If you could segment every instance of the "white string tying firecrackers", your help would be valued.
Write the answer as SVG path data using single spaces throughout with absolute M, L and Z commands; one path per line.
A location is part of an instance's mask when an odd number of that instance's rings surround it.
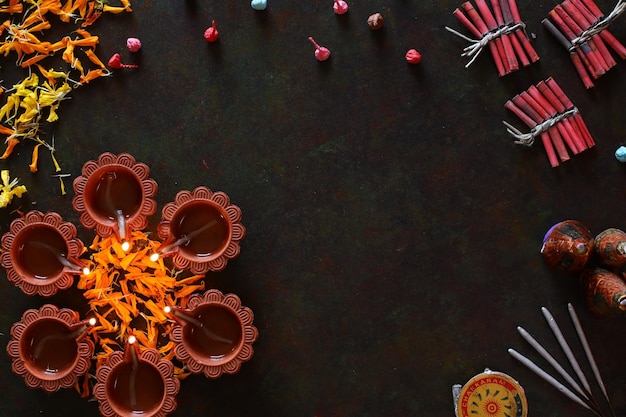
M 558 123 L 565 119 L 578 113 L 578 109 L 574 106 L 573 108 L 546 120 L 532 128 L 530 132 L 524 133 L 505 121 L 502 122 L 507 128 L 507 132 L 517 139 L 514 143 L 528 146 L 532 146 L 536 137 L 547 131 Z
M 572 45 L 569 49 L 570 52 L 573 52 L 582 45 L 588 42 L 592 38 L 601 32 L 609 26 L 611 22 L 615 20 L 619 16 L 626 10 L 626 0 L 619 0 L 615 7 L 609 15 L 593 23 L 589 28 L 585 30 L 577 37 L 571 41 Z
M 493 31 L 488 32 L 480 39 L 473 39 L 445 25 L 445 29 L 454 34 L 472 43 L 463 49 L 461 56 L 468 56 L 472 58 L 465 66 L 466 69 L 473 63 L 480 53 L 489 42 L 504 35 L 510 34 L 519 29 L 525 30 L 526 25 L 522 21 L 511 26 L 505 25 Z

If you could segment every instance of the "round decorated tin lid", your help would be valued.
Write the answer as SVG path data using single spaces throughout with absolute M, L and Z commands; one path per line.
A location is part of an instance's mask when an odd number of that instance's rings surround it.
M 459 394 L 457 405 L 457 413 L 458 417 L 526 417 L 528 408 L 525 393 L 519 383 L 509 376 L 501 372 L 489 371 L 485 371 L 469 380 L 462 388 Z

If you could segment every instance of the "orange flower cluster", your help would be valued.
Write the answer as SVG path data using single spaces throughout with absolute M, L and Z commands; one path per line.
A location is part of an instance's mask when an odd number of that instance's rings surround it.
M 96 355 L 97 364 L 103 363 L 115 350 L 123 350 L 125 343 L 129 336 L 135 336 L 140 349 L 156 348 L 163 357 L 170 360 L 174 358 L 173 343 L 166 337 L 173 324 L 164 313 L 165 306 L 185 306 L 192 293 L 204 289 L 203 275 L 197 275 L 181 278 L 181 271 L 169 269 L 164 265 L 163 258 L 154 261 L 149 258 L 156 251 L 161 242 L 150 240 L 146 233 L 139 231 L 133 231 L 130 237 L 130 249 L 126 252 L 115 235 L 104 238 L 97 236 L 90 247 L 92 254 L 88 263 L 89 273 L 81 276 L 77 286 L 83 292 L 98 323 L 89 333 L 101 350 Z M 187 375 L 183 368 L 176 368 L 175 373 L 181 379 Z
M 54 143 L 48 143 L 40 137 L 41 131 L 40 126 L 42 121 L 51 122 L 58 120 L 57 110 L 61 101 L 74 89 L 98 78 L 112 74 L 95 52 L 95 48 L 99 41 L 98 36 L 91 35 L 85 28 L 97 20 L 104 12 L 117 13 L 132 11 L 129 0 L 120 0 L 121 6 L 110 6 L 107 0 L 37 0 L 33 1 L 13 0 L 0 0 L 0 13 L 12 14 L 11 18 L 0 24 L 0 34 L 4 38 L 0 43 L 0 53 L 6 57 L 15 52 L 18 66 L 29 69 L 29 75 L 10 89 L 2 89 L 2 93 L 7 93 L 6 102 L 0 109 L 0 134 L 6 135 L 6 149 L 0 159 L 8 158 L 17 144 L 26 138 L 36 142 L 32 155 L 31 172 L 36 172 L 39 154 L 39 149 L 42 145 L 49 150 L 57 173 L 61 169 L 54 155 Z M 80 27 L 72 28 L 71 34 L 53 42 L 42 40 L 39 34 L 51 28 L 50 15 L 56 15 L 62 22 L 80 24 Z M 61 54 L 61 58 L 69 67 L 68 71 L 57 71 L 43 67 L 40 63 L 45 59 Z M 30 69 L 35 64 L 42 76 L 41 79 Z M 76 81 L 70 77 L 70 73 L 74 70 L 78 72 Z M 15 23 L 15 14 L 22 14 L 20 23 Z M 61 191 L 65 194 L 62 178 L 60 175 Z M 82 52 L 76 57 L 76 51 Z

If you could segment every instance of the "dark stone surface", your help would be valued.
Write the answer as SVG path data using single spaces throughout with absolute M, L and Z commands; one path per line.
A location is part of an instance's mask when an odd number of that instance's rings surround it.
M 255 12 L 247 2 L 148 0 L 133 3 L 133 13 L 103 17 L 89 30 L 101 38 L 97 51 L 103 58 L 120 51 L 125 61 L 140 63 L 140 69 L 119 71 L 73 92 L 72 99 L 63 103 L 54 130 L 58 158 L 66 172 L 78 177 L 82 164 L 104 152 L 128 152 L 151 167 L 151 176 L 159 183 L 158 207 L 172 201 L 177 191 L 202 185 L 226 192 L 242 210 L 247 233 L 238 256 L 223 272 L 207 274 L 206 286 L 237 294 L 253 311 L 260 334 L 253 359 L 236 374 L 211 381 L 196 375 L 182 381 L 176 416 L 282 417 L 453 416 L 451 388 L 489 367 L 513 375 L 526 390 L 531 414 L 546 416 L 590 415 L 508 356 L 509 346 L 537 359 L 515 329 L 524 326 L 565 363 L 539 309 L 546 305 L 572 338 L 566 304 L 575 304 L 619 416 L 626 413 L 623 318 L 603 321 L 594 318 L 581 302 L 577 276 L 556 276 L 546 268 L 539 253 L 543 235 L 552 224 L 569 218 L 580 220 L 596 234 L 608 227 L 624 228 L 624 168 L 612 155 L 623 140 L 625 64 L 622 60 L 590 90 L 584 89 L 565 51 L 539 24 L 555 4 L 547 2 L 518 2 L 541 61 L 500 79 L 487 50 L 467 70 L 460 52 L 467 43 L 444 30 L 445 24 L 466 33 L 451 13 L 460 3 L 449 0 L 407 0 L 351 2 L 348 15 L 335 16 L 331 0 L 299 2 L 269 1 L 267 11 Z M 550 168 L 540 143 L 529 149 L 514 145 L 501 122 L 523 125 L 503 107 L 506 100 L 549 76 L 554 77 L 580 111 L 598 145 L 557 168 Z M 52 394 L 26 388 L 22 379 L 12 373 L 8 355 L 0 355 L 0 416 L 39 416 L 98 415 L 97 403 L 83 400 L 71 389 Z M 28 186 L 28 195 L 0 213 L 1 231 L 6 231 L 18 208 L 56 211 L 79 226 L 71 205 L 72 190 L 61 197 L 50 160 L 42 151 L 40 173 L 28 172 L 31 146 L 27 143 L 1 165 Z M 0 280 L 0 340 L 8 343 L 10 327 L 24 311 L 50 301 L 64 307 L 86 308 L 80 293 L 73 289 L 48 299 L 26 296 L 5 279 Z M 329 62 L 316 62 L 308 35 L 333 51 Z M 367 28 L 367 16 L 380 11 L 385 19 L 385 29 L 374 33 Z M 217 44 L 207 44 L 201 35 L 215 18 L 221 36 Z M 144 46 L 136 56 L 125 50 L 126 37 L 140 37 Z M 403 54 L 414 47 L 424 55 L 418 67 L 406 64 Z M 616 37 L 626 43 L 624 15 L 610 26 Z M 599 7 L 608 14 L 614 2 L 598 0 Z M 81 239 L 91 241 L 93 232 L 78 228 Z M 161 211 L 151 217 L 149 230 L 155 231 Z M 14 64 L 12 56 L 2 59 L 2 71 Z M 579 345 L 570 339 L 580 360 L 585 360 Z

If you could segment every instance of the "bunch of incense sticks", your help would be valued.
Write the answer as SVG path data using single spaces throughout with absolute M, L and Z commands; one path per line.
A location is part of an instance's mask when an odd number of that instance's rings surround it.
M 456 8 L 453 14 L 476 38 L 470 38 L 448 27 L 446 29 L 472 43 L 461 54 L 471 58 L 466 67 L 470 65 L 485 47 L 489 48 L 497 68 L 500 77 L 519 69 L 520 65 L 525 66 L 537 61 L 539 57 L 526 34 L 524 21 L 523 23 L 515 0 L 490 0 L 491 9 L 485 0 L 475 0 L 476 8 L 468 1 L 463 3 L 461 8 Z
M 589 379 L 585 375 L 569 344 L 566 340 L 561 329 L 548 309 L 544 307 L 541 309 L 545 319 L 574 372 L 576 378 L 572 377 L 568 371 L 529 333 L 521 327 L 516 328 L 520 334 L 535 350 L 542 358 L 546 360 L 568 385 L 562 383 L 531 360 L 513 349 L 508 349 L 509 354 L 543 379 L 567 397 L 599 417 L 611 416 L 617 417 L 612 405 L 605 385 L 585 334 L 572 304 L 568 304 L 568 309 L 571 320 L 596 382 L 604 397 L 604 407 L 595 397 Z M 609 413 L 605 412 L 608 406 Z
M 626 8 L 626 0 L 619 0 L 613 11 L 605 17 L 593 0 L 565 0 L 549 12 L 549 17 L 541 21 L 544 26 L 569 52 L 571 59 L 585 87 L 590 88 L 594 86 L 592 79 L 597 79 L 617 64 L 610 53 L 609 47 L 623 59 L 626 59 L 626 49 L 607 29 L 610 23 L 618 17 Z
M 569 159 L 568 149 L 574 155 L 596 145 L 578 110 L 573 104 L 553 78 L 549 77 L 509 100 L 505 104 L 505 108 L 511 111 L 517 116 L 532 130 L 528 133 L 523 133 L 507 122 L 503 122 L 507 127 L 507 131 L 516 138 L 515 143 L 530 146 L 534 143 L 534 139 L 539 136 L 543 144 L 551 166 L 555 167 Z

